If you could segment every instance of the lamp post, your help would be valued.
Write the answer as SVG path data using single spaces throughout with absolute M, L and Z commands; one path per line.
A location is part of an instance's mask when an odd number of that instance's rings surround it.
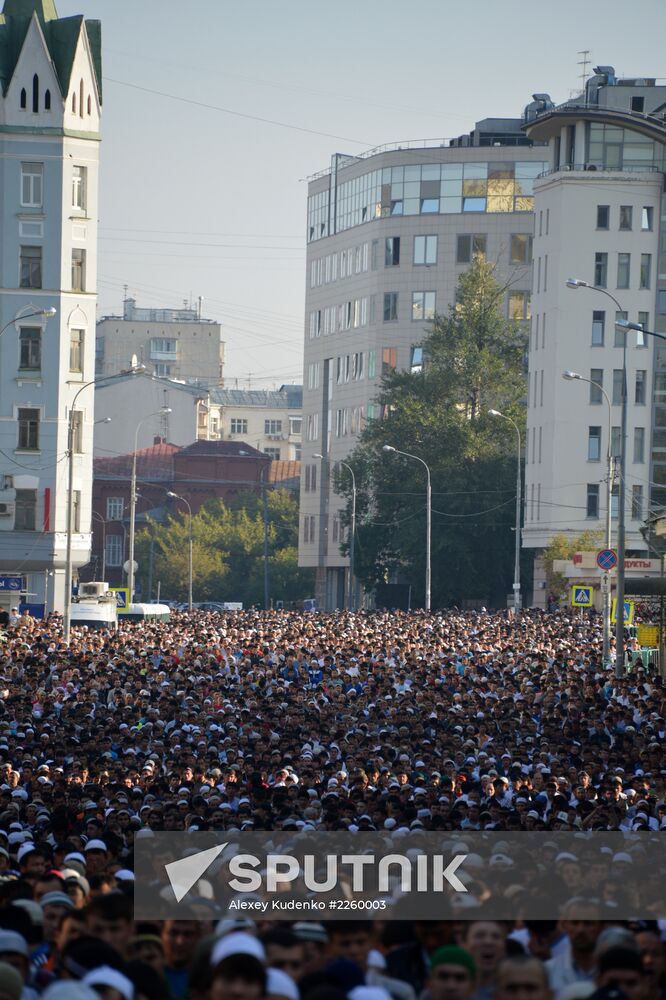
M 425 582 L 425 609 L 427 613 L 431 611 L 431 530 L 432 508 L 431 475 L 429 466 L 423 459 L 418 456 L 399 450 L 392 446 L 388 445 L 384 445 L 382 449 L 384 453 L 392 453 L 415 460 L 425 467 L 427 476 L 426 511 L 426 559 Z
M 51 318 L 55 316 L 57 311 L 54 307 L 48 307 L 50 308 L 34 310 L 24 314 L 15 317 L 8 321 L 0 330 L 0 337 L 4 334 L 7 329 L 18 322 L 28 319 L 38 317 Z
M 497 410 L 492 409 L 488 411 L 491 416 L 503 418 L 512 424 L 517 434 L 517 464 L 515 528 L 514 581 L 513 585 L 514 597 L 514 615 L 519 615 L 521 608 L 520 557 L 521 541 L 521 511 L 522 489 L 521 462 L 521 437 L 519 427 L 513 418 Z
M 562 376 L 565 380 L 575 380 L 585 382 L 598 388 L 605 398 L 608 410 L 607 478 L 605 544 L 607 549 L 612 549 L 612 516 L 613 460 L 611 444 L 612 416 L 611 400 L 606 391 L 600 383 L 586 378 L 579 373 L 567 369 Z M 603 664 L 607 667 L 610 658 L 611 614 L 611 585 L 609 571 L 603 571 L 602 578 L 603 604 L 603 637 L 602 654 Z
M 129 552 L 128 559 L 128 603 L 132 603 L 134 599 L 134 555 L 135 539 L 136 493 L 136 480 L 138 437 L 141 426 L 148 420 L 155 416 L 167 414 L 173 412 L 171 408 L 165 406 L 141 419 L 135 427 L 134 446 L 132 458 L 132 464 L 130 498 Z
M 186 505 L 188 510 L 188 608 L 191 613 L 193 606 L 193 552 L 192 511 L 190 503 L 186 498 L 171 491 L 167 491 L 167 496 L 180 501 Z
M 101 580 L 105 582 L 106 570 L 106 520 L 99 514 L 94 509 L 91 513 L 93 519 L 97 520 L 102 526 L 102 563 Z
M 347 463 L 339 460 L 338 464 L 346 469 L 350 474 L 352 485 L 352 504 L 350 530 L 349 563 L 348 600 L 348 610 L 352 613 L 355 609 L 355 591 L 354 586 L 355 574 L 354 570 L 355 564 L 355 542 L 356 512 L 357 492 L 355 475 L 351 466 Z M 322 460 L 325 457 L 321 454 L 314 454 L 313 457 Z

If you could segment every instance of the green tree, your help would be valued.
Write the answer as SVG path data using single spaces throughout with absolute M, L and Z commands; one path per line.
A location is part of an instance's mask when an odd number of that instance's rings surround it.
M 358 486 L 356 572 L 367 588 L 397 577 L 412 583 L 414 604 L 422 604 L 424 595 L 426 508 L 424 468 L 416 462 L 381 452 L 384 443 L 424 459 L 431 468 L 433 497 L 432 546 L 432 587 L 433 608 L 472 597 L 502 605 L 511 586 L 514 548 L 516 437 L 510 422 L 487 415 L 491 407 L 513 418 L 522 431 L 524 424 L 524 363 L 527 339 L 522 327 L 504 318 L 505 287 L 496 282 L 494 266 L 478 255 L 459 283 L 456 302 L 447 315 L 436 318 L 423 343 L 424 363 L 421 373 L 387 372 L 384 376 L 377 407 L 382 419 L 370 420 L 349 460 L 355 472 Z M 345 522 L 349 524 L 349 477 L 339 474 L 335 486 L 348 500 Z
M 558 560 L 570 560 L 576 552 L 597 550 L 602 546 L 603 534 L 599 531 L 587 530 L 573 536 L 563 533 L 559 533 L 553 536 L 548 545 L 542 552 L 542 556 L 546 577 L 546 583 L 548 590 L 558 597 L 562 597 L 565 593 L 568 581 L 564 575 L 554 570 L 554 562 Z

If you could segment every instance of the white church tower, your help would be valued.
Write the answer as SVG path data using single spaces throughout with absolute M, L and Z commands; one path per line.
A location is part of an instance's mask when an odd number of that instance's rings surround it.
M 63 611 L 68 500 L 67 436 L 70 411 L 76 398 L 72 538 L 74 570 L 89 561 L 90 542 L 94 387 L 80 389 L 94 377 L 97 262 L 98 178 L 101 108 L 101 25 L 82 16 L 58 18 L 54 0 L 5 0 L 0 20 L 0 392 L 0 606 L 17 605 L 18 577 L 26 603 L 45 604 L 47 610 Z

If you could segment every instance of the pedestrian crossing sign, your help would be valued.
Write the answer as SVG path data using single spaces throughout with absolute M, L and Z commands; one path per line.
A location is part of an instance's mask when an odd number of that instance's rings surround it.
M 576 607 L 590 607 L 593 603 L 593 588 L 590 586 L 573 586 L 571 594 L 571 606 Z
M 630 625 L 633 623 L 634 613 L 634 601 L 624 601 L 624 625 Z M 614 598 L 612 603 L 611 620 L 612 623 L 616 623 L 617 619 L 616 614 L 616 599 Z
M 129 602 L 129 588 L 113 587 L 109 590 L 114 593 L 116 601 L 116 606 L 118 611 L 124 611 L 128 610 Z

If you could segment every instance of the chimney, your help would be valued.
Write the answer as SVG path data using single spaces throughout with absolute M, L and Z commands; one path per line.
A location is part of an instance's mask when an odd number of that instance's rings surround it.
M 153 445 L 167 444 L 166 443 L 166 438 L 162 436 L 156 435 L 153 439 Z

